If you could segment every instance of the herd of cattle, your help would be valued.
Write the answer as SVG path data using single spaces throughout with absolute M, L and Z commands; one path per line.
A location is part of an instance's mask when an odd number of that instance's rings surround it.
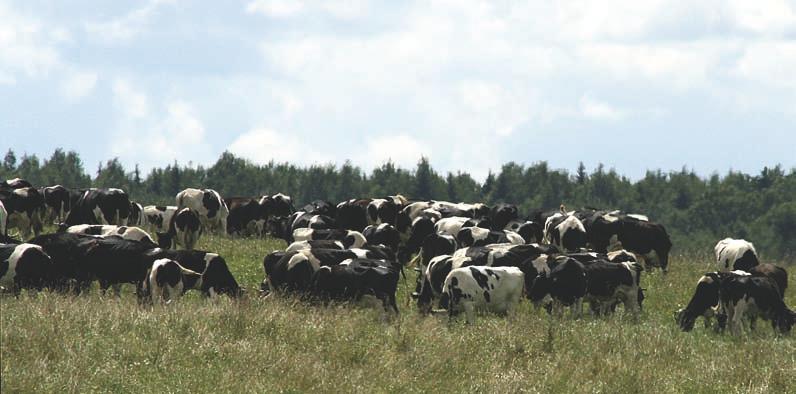
M 510 315 L 523 297 L 559 317 L 568 306 L 573 316 L 580 317 L 585 300 L 594 316 L 611 315 L 619 305 L 636 318 L 643 305 L 642 271 L 660 268 L 665 275 L 672 244 L 664 227 L 639 214 L 595 209 L 538 211 L 522 219 L 516 206 L 455 203 L 440 201 L 411 201 L 400 195 L 374 199 L 354 199 L 335 204 L 320 199 L 296 210 L 290 197 L 282 194 L 252 198 L 224 198 L 212 189 L 186 189 L 176 195 L 175 206 L 145 206 L 131 201 L 125 192 L 116 188 L 71 190 L 59 185 L 37 189 L 23 179 L 11 179 L 0 185 L 0 287 L 17 293 L 25 288 L 81 293 L 96 281 L 103 291 L 112 287 L 117 294 L 122 283 L 134 283 L 140 302 L 168 302 L 193 288 L 208 296 L 223 294 L 237 298 L 244 294 L 220 254 L 194 250 L 197 240 L 207 231 L 236 236 L 267 234 L 287 241 L 287 249 L 267 254 L 263 260 L 264 278 L 260 290 L 263 295 L 293 294 L 314 301 L 357 301 L 367 296 L 377 299 L 387 312 L 398 313 L 396 291 L 407 266 L 418 272 L 413 297 L 421 314 L 444 309 L 453 317 L 463 312 L 469 322 L 479 310 Z M 687 307 L 676 312 L 676 321 L 685 332 L 692 328 L 697 317 L 704 316 L 707 326 L 714 315 L 721 330 L 729 322 L 732 333 L 739 333 L 747 322 L 753 328 L 757 316 L 769 320 L 777 331 L 788 332 L 796 320 L 796 314 L 783 303 L 788 278 L 784 268 L 760 263 L 752 243 L 728 238 L 716 244 L 717 271 L 703 275 Z M 59 225 L 56 233 L 40 234 L 45 222 Z M 18 238 L 30 238 L 24 243 L 7 235 L 10 228 L 16 228 Z M 155 230 L 155 239 L 145 229 Z

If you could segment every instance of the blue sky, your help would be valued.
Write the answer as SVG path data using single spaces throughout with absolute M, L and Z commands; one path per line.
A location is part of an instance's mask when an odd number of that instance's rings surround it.
M 684 165 L 704 175 L 733 169 L 756 173 L 766 164 L 796 165 L 796 0 L 720 1 L 414 1 L 410 2 L 267 0 L 209 2 L 170 0 L 128 1 L 0 1 L 0 148 L 47 157 L 56 146 L 80 152 L 90 171 L 101 160 L 117 156 L 129 167 L 138 162 L 144 170 L 174 162 L 211 165 L 225 149 L 257 162 L 342 163 L 346 158 L 368 170 L 388 159 L 411 168 L 422 153 L 441 171 L 467 171 L 480 178 L 509 160 L 525 163 L 547 160 L 552 167 L 573 170 L 581 160 L 591 169 L 600 162 L 636 179 L 648 169 L 678 170 Z

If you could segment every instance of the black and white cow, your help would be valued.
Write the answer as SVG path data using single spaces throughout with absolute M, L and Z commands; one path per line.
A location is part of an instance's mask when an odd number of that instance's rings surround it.
M 386 223 L 375 225 L 371 225 L 365 228 L 362 233 L 368 243 L 376 245 L 380 244 L 389 247 L 395 252 L 397 252 L 401 241 L 401 235 L 395 227 Z
M 260 198 L 258 202 L 264 210 L 266 217 L 265 219 L 270 216 L 288 216 L 295 211 L 291 197 L 282 193 L 278 193 L 273 195 L 265 195 Z
M 177 206 L 162 206 L 150 205 L 143 208 L 143 213 L 146 223 L 151 226 L 157 231 L 167 231 L 173 215 L 177 212 Z
M 159 249 L 152 255 L 157 258 L 168 258 L 176 261 L 183 267 L 202 274 L 202 283 L 196 286 L 204 296 L 213 297 L 219 294 L 235 298 L 243 295 L 243 290 L 238 283 L 230 271 L 228 265 L 223 257 L 216 253 L 197 250 L 165 250 Z
M 63 222 L 71 207 L 70 193 L 68 189 L 61 185 L 56 185 L 54 186 L 44 187 L 39 190 L 44 199 L 45 209 L 44 218 L 51 223 L 58 223 Z
M 147 274 L 142 286 L 142 290 L 139 294 L 139 299 L 146 302 L 150 302 L 154 304 L 165 304 L 178 299 L 188 290 L 200 286 L 202 281 L 202 275 L 196 272 L 183 267 L 178 262 L 165 258 L 155 260 Z
M 295 241 L 289 245 L 283 252 L 291 252 L 303 250 L 322 249 L 333 249 L 342 250 L 346 249 L 344 244 L 340 241 L 336 240 L 306 240 L 302 241 Z
M 513 231 L 522 236 L 526 243 L 540 243 L 544 241 L 544 226 L 538 222 L 521 220 L 512 220 L 504 226 L 503 230 Z
M 580 220 L 574 215 L 558 213 L 547 218 L 545 225 L 545 240 L 549 243 L 564 251 L 577 251 L 582 248 L 586 247 L 587 236 L 585 228 Z
M 334 219 L 328 216 L 309 213 L 301 211 L 298 211 L 289 217 L 290 219 L 290 226 L 293 231 L 300 228 L 325 229 L 329 229 L 338 228 L 338 227 Z
M 696 320 L 701 315 L 704 319 L 704 324 L 706 328 L 710 326 L 713 318 L 719 315 L 719 295 L 721 278 L 719 272 L 710 272 L 703 275 L 699 280 L 693 294 L 686 307 L 675 312 L 675 318 L 682 331 L 688 331 L 692 330 Z M 740 276 L 756 276 L 766 278 L 775 283 L 783 300 L 788 284 L 788 275 L 786 269 L 767 263 L 752 267 L 749 271 L 737 270 L 721 273 L 725 278 L 731 275 Z M 721 329 L 722 322 L 716 328 Z
M 500 203 L 491 208 L 490 215 L 493 229 L 500 230 L 505 229 L 511 222 L 516 221 L 519 217 L 519 212 L 517 206 L 512 204 Z
M 217 229 L 223 234 L 227 234 L 227 218 L 229 215 L 229 210 L 219 193 L 212 189 L 202 189 L 188 188 L 178 193 L 175 199 L 178 210 L 186 207 L 194 210 L 198 213 L 203 227 L 207 230 L 212 230 Z
M 366 244 L 367 240 L 362 233 L 356 231 L 340 229 L 324 229 L 300 228 L 293 231 L 293 237 L 294 241 L 325 240 L 334 240 L 341 241 L 346 248 L 360 248 Z
M 447 307 L 451 318 L 464 311 L 468 323 L 473 323 L 476 310 L 510 315 L 518 304 L 523 294 L 524 284 L 524 273 L 517 267 L 500 267 L 470 266 L 452 270 L 446 277 L 443 287 L 441 304 Z
M 368 208 L 372 200 L 368 199 L 352 199 L 338 203 L 335 210 L 336 212 L 335 221 L 339 228 L 347 229 L 361 232 L 370 222 L 368 212 Z
M 29 187 L 33 187 L 31 183 L 24 179 L 20 178 L 14 178 L 12 179 L 6 180 L 0 183 L 0 190 L 13 190 L 21 188 Z
M 759 264 L 758 255 L 752 243 L 742 239 L 725 238 L 717 243 L 714 249 L 716 258 L 717 268 L 719 271 L 742 270 L 746 271 Z
M 122 284 L 127 283 L 136 284 L 138 291 L 146 276 L 147 271 L 151 268 L 152 256 L 159 249 L 153 249 L 150 245 L 134 241 L 126 240 L 116 237 L 108 237 L 104 238 L 82 238 L 74 249 L 75 255 L 73 261 L 78 289 L 82 291 L 86 290 L 93 281 L 98 281 L 103 292 L 112 286 L 118 296 Z
M 101 224 L 126 225 L 129 217 L 131 204 L 127 193 L 120 189 L 113 188 L 103 189 L 93 189 L 84 190 L 72 205 L 70 210 L 62 226 L 69 226 L 81 224 Z
M 296 292 L 303 293 L 308 292 L 312 276 L 320 267 L 337 265 L 347 260 L 359 258 L 378 259 L 387 259 L 385 255 L 370 250 L 358 249 L 337 250 L 333 249 L 310 249 L 274 255 L 270 254 L 264 258 L 263 265 L 266 277 L 267 287 L 272 291 Z M 272 256 L 280 256 L 275 258 Z
M 525 240 L 518 234 L 512 231 L 504 230 L 491 230 L 478 227 L 467 227 L 460 230 L 456 237 L 461 247 L 478 246 L 483 246 L 489 244 L 499 243 L 524 244 Z
M 249 232 L 250 227 L 254 227 L 254 232 L 258 235 L 262 235 L 264 230 L 265 222 L 267 219 L 266 208 L 253 198 L 241 197 L 225 198 L 225 202 L 229 210 L 229 214 L 227 218 L 227 230 L 230 235 L 242 235 Z
M 42 230 L 42 221 L 41 216 L 44 204 L 44 199 L 37 189 L 32 187 L 21 187 L 14 189 L 0 191 L 0 202 L 2 202 L 7 213 L 5 228 L 6 233 L 11 228 L 16 228 L 20 231 L 20 236 L 24 238 L 32 233 L 36 237 Z
M 405 265 L 410 259 L 412 254 L 417 253 L 420 249 L 425 239 L 431 234 L 435 234 L 434 222 L 431 218 L 420 216 L 414 219 L 411 224 L 408 237 L 398 252 L 398 261 Z
M 199 213 L 191 208 L 182 208 L 173 216 L 170 223 L 168 232 L 163 233 L 157 232 L 159 247 L 170 249 L 179 246 L 187 250 L 192 250 L 202 234 L 203 228 Z
M 442 218 L 434 223 L 435 231 L 439 234 L 445 234 L 455 236 L 457 236 L 461 229 L 467 224 L 470 219 L 469 217 L 455 216 Z
M 538 307 L 548 295 L 552 298 L 552 311 L 555 316 L 562 316 L 564 307 L 569 305 L 573 316 L 578 317 L 582 315 L 582 302 L 587 293 L 587 280 L 584 265 L 576 260 L 565 256 L 559 256 L 552 260 L 550 270 L 540 272 L 533 282 L 532 287 L 528 292 L 530 300 Z
M 0 288 L 10 291 L 18 295 L 21 289 L 32 289 L 41 290 L 46 286 L 51 286 L 53 275 L 52 260 L 40 246 L 27 243 L 22 244 L 0 244 Z
M 143 211 L 144 207 L 139 203 L 131 201 L 130 206 L 130 213 L 127 224 L 131 226 L 135 226 L 142 227 L 146 222 Z
M 66 230 L 67 233 L 87 235 L 101 236 L 105 237 L 110 236 L 117 236 L 123 239 L 136 241 L 146 243 L 153 247 L 157 246 L 150 234 L 138 227 L 119 226 L 111 225 L 91 225 L 86 224 L 82 225 L 69 226 Z
M 445 201 L 431 201 L 431 208 L 442 213 L 443 217 L 460 216 L 464 216 L 472 218 L 483 217 L 488 217 L 490 213 L 490 207 L 482 203 L 475 203 L 471 204 L 467 203 L 453 203 Z
M 644 261 L 646 268 L 660 267 L 665 274 L 668 269 L 668 258 L 672 245 L 670 238 L 663 225 L 640 219 L 646 217 L 639 215 L 632 215 L 616 216 L 608 214 L 602 214 L 598 212 L 590 224 L 588 237 L 589 243 L 596 251 L 604 253 L 610 250 L 623 248 L 634 253 Z
M 95 239 L 96 237 L 90 236 L 66 233 L 54 233 L 50 234 L 44 234 L 33 238 L 29 242 L 42 247 L 46 254 L 50 255 L 53 265 L 53 289 L 60 291 L 67 291 L 71 289 L 78 293 L 81 290 L 75 285 L 78 278 L 78 265 L 82 255 L 79 247 L 82 241 Z
M 399 313 L 396 301 L 397 284 L 399 279 L 400 267 L 389 261 L 373 259 L 356 258 L 345 260 L 338 265 L 330 266 L 322 266 L 313 274 L 310 287 L 310 291 L 312 295 L 324 301 L 334 300 L 339 301 L 359 301 L 365 296 L 373 296 L 380 300 L 385 311 Z
M 368 204 L 366 209 L 368 214 L 368 219 L 370 224 L 376 225 L 384 223 L 395 226 L 397 223 L 398 215 L 401 211 L 406 200 L 403 196 L 397 195 L 399 196 L 388 196 L 384 198 L 379 198 L 371 200 Z
M 747 321 L 753 322 L 758 316 L 770 321 L 774 330 L 784 334 L 789 332 L 796 321 L 796 313 L 787 307 L 775 282 L 765 277 L 732 275 L 721 279 L 719 294 L 720 309 L 727 313 L 727 321 L 733 334 L 738 335 L 743 331 Z
M 620 303 L 624 305 L 625 311 L 637 317 L 641 307 L 640 277 L 643 269 L 639 264 L 632 262 L 613 263 L 606 260 L 598 260 L 584 264 L 584 272 L 586 273 L 587 285 L 585 300 L 589 302 L 592 312 L 599 316 L 605 316 L 613 312 L 614 305 Z

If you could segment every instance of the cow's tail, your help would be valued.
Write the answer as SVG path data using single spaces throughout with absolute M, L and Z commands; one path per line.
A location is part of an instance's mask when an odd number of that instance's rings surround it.
M 414 267 L 419 259 L 422 259 L 422 248 L 419 253 L 414 256 L 407 264 L 407 267 Z

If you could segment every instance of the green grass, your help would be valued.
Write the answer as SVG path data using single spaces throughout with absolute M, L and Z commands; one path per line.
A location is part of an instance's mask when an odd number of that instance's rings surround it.
M 701 273 L 711 269 L 709 256 L 673 256 L 668 278 L 656 272 L 642 278 L 648 294 L 641 319 L 637 324 L 619 314 L 611 318 L 552 321 L 523 301 L 520 312 L 510 320 L 494 316 L 481 316 L 472 327 L 459 321 L 450 325 L 444 316 L 420 317 L 406 301 L 415 273 L 402 285 L 399 296 L 401 316 L 388 322 L 376 310 L 343 306 L 311 307 L 289 299 L 259 299 L 255 293 L 263 277 L 261 262 L 264 255 L 285 245 L 276 241 L 204 238 L 198 247 L 222 253 L 239 282 L 249 290 L 249 297 L 237 303 L 225 298 L 210 302 L 193 294 L 168 307 L 149 310 L 139 308 L 129 288 L 121 299 L 100 296 L 97 291 L 77 298 L 48 293 L 0 298 L 0 359 L 2 392 L 206 392 L 520 392 L 796 392 L 796 338 L 776 336 L 766 322 L 759 322 L 756 332 L 737 338 L 703 329 L 701 319 L 692 333 L 681 333 L 673 322 L 673 311 L 688 300 Z M 796 306 L 796 269 L 790 266 L 789 306 Z

